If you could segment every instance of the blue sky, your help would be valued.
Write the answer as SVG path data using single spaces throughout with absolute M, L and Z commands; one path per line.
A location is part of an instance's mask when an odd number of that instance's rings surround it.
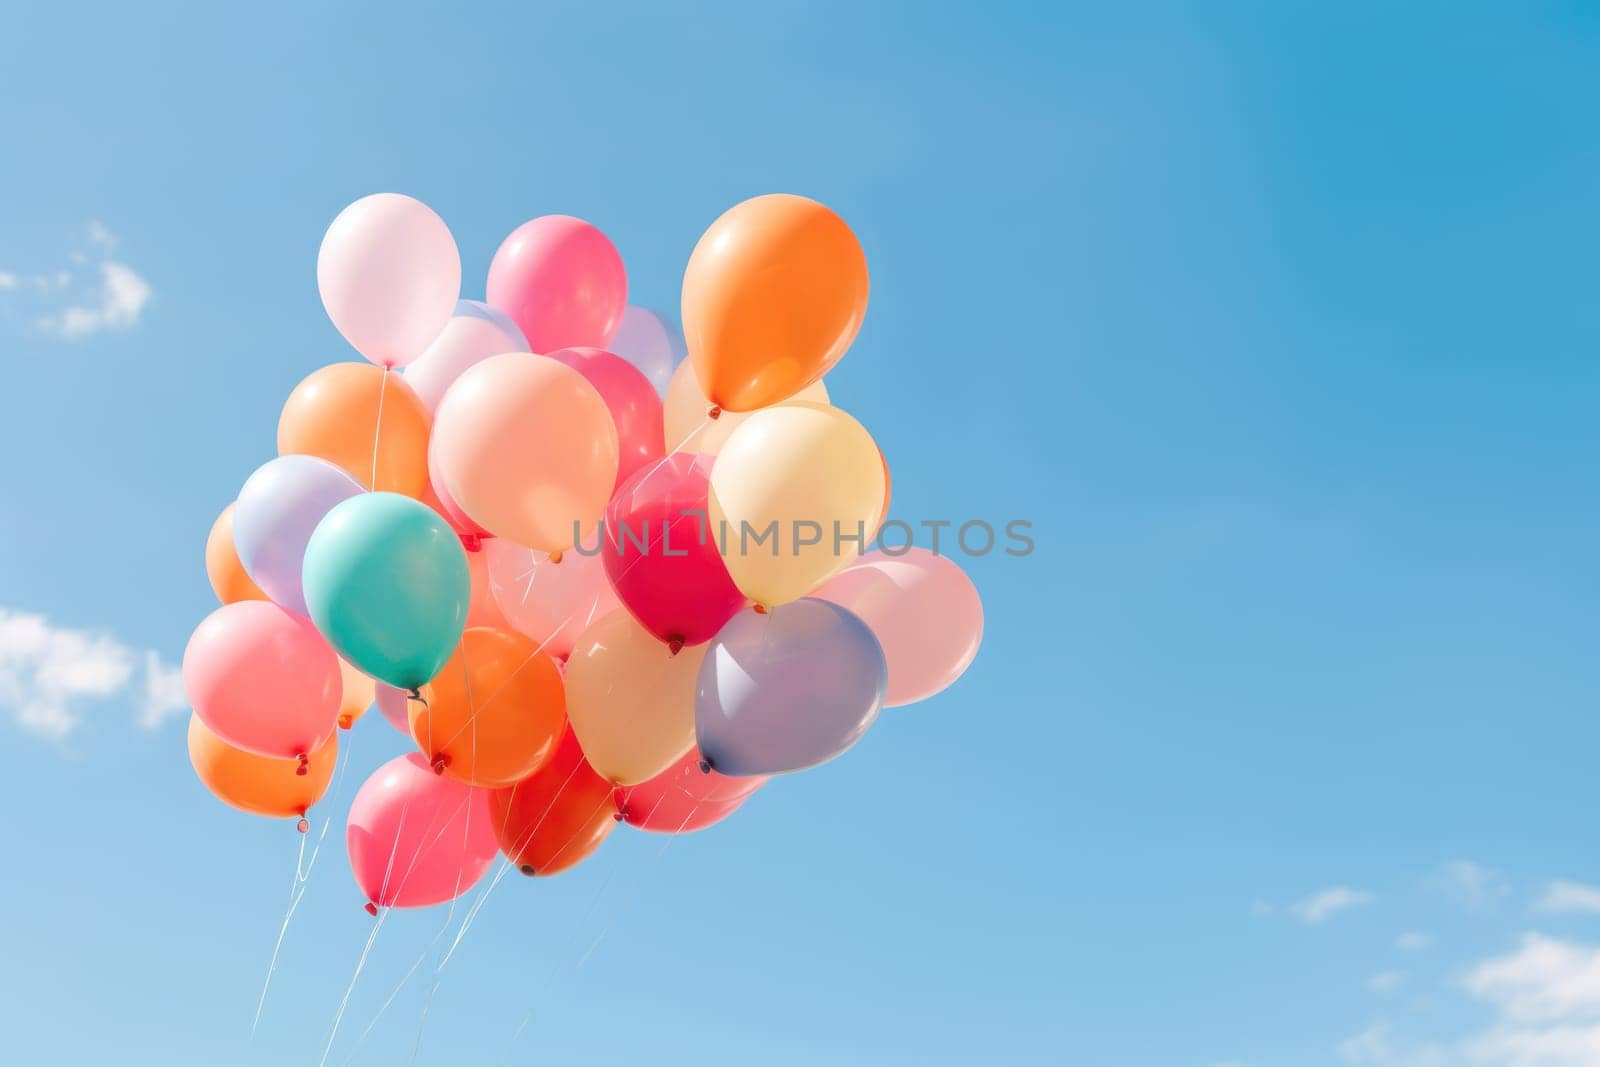
M 259 1031 L 249 1027 L 296 859 L 293 829 L 224 810 L 191 778 L 170 667 L 211 602 L 200 554 L 211 519 L 273 447 L 277 408 L 304 373 L 351 355 L 320 310 L 313 271 L 321 231 L 346 202 L 380 189 L 420 196 L 453 227 L 473 297 L 499 238 L 528 216 L 573 212 L 604 227 L 625 255 L 635 302 L 672 310 L 692 242 L 721 209 L 762 191 L 801 191 L 833 205 L 862 236 L 874 282 L 865 329 L 828 384 L 889 455 L 900 517 L 1031 519 L 1038 551 L 971 562 L 988 613 L 984 649 L 958 687 L 922 705 L 889 713 L 845 759 L 768 787 L 726 825 L 672 842 L 621 831 L 569 876 L 500 886 L 446 966 L 420 1029 L 437 950 L 358 1048 L 361 1032 L 446 916 L 396 914 L 377 938 L 330 1062 L 560 1062 L 686 1064 L 1456 1065 L 1563 1067 L 1600 1062 L 1600 863 L 1595 847 L 1600 411 L 1600 13 L 1585 3 L 1300 5 L 544 4 L 478 6 L 9 5 L 0 10 L 0 198 L 0 450 L 0 714 L 9 848 L 0 879 L 3 1032 L 18 1063 L 315 1063 L 370 928 L 334 830 L 291 926 Z M 374 718 L 355 733 L 345 795 L 402 741 Z

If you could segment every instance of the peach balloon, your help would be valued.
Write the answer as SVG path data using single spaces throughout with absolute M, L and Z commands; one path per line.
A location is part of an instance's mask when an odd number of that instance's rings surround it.
M 957 680 L 976 656 L 983 633 L 983 609 L 979 594 L 969 577 L 953 560 L 916 546 L 893 556 L 879 549 L 862 556 L 810 595 L 832 602 L 856 614 L 877 636 L 888 663 L 887 707 L 904 705 L 932 696 Z
M 420 499 L 427 484 L 429 417 L 421 402 L 401 376 L 374 365 L 348 362 L 323 367 L 302 380 L 287 399 L 279 419 L 277 438 L 279 455 L 302 454 L 317 456 L 346 470 L 366 488 L 399 493 Z
M 781 401 L 821 378 L 842 356 L 859 331 L 867 304 L 869 284 L 865 253 L 847 224 L 824 205 L 799 195 L 773 194 L 746 200 L 720 216 L 698 241 L 685 271 L 682 288 L 682 320 L 688 351 L 710 402 L 732 411 L 748 411 Z
M 708 646 L 704 644 L 682 648 L 676 654 L 636 621 L 628 611 L 618 610 L 597 621 L 580 638 L 565 668 L 568 717 L 585 755 L 598 774 L 614 784 L 626 786 L 645 782 L 673 765 L 694 745 L 696 688 L 699 669 Z
M 603 397 L 580 373 L 554 359 L 522 353 L 505 353 L 485 360 L 462 373 L 440 402 L 434 427 L 433 449 L 441 499 L 446 492 L 467 516 L 497 537 L 553 553 L 572 547 L 579 530 L 588 530 L 600 519 L 616 478 L 619 459 L 618 436 Z
M 454 655 L 430 683 L 433 694 L 430 702 L 411 701 L 409 715 L 412 737 L 437 772 L 477 788 L 508 786 L 537 771 L 551 756 L 566 724 L 562 676 L 553 660 L 520 634 L 483 628 L 467 629 Z
M 471 590 L 466 628 L 487 628 L 499 630 L 510 630 L 514 629 L 501 611 L 492 592 L 489 571 L 488 555 L 481 546 L 466 552 L 471 583 Z
M 664 400 L 665 447 L 667 452 L 695 452 L 715 455 L 750 414 L 745 412 L 721 411 L 715 419 L 707 417 L 711 403 L 700 387 L 692 362 L 686 360 L 678 365 L 670 380 Z M 823 381 L 818 380 L 796 393 L 785 402 L 807 402 L 825 405 L 830 404 L 828 392 Z
M 229 745 L 208 728 L 197 715 L 191 715 L 188 730 L 188 750 L 191 763 L 202 784 L 223 802 L 248 813 L 268 817 L 302 817 L 324 794 L 334 773 L 338 748 L 337 735 L 332 735 L 309 755 L 305 774 L 299 773 L 299 760 L 264 757 Z
M 375 700 L 375 681 L 340 658 L 339 663 L 341 678 L 341 696 L 338 720 L 339 728 L 348 729 L 362 717 Z
M 215 520 L 207 539 L 205 550 L 205 566 L 212 589 L 220 602 L 226 604 L 246 600 L 270 600 L 255 583 L 244 569 L 238 557 L 233 538 L 233 518 L 234 504 L 230 503 Z
M 483 544 L 491 592 L 510 627 L 533 640 L 545 652 L 558 658 L 568 656 L 578 638 L 591 623 L 620 605 L 606 574 L 602 556 L 566 552 L 559 563 L 552 563 L 548 554 L 498 539 L 490 539 Z

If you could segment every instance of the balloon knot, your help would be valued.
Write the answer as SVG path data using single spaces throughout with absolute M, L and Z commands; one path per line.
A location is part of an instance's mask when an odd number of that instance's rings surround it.
M 475 553 L 481 551 L 483 546 L 483 540 L 481 535 L 474 533 L 464 533 L 459 535 L 463 548 L 468 552 Z
M 703 757 L 698 763 L 700 771 L 704 774 L 710 774 L 712 770 L 712 765 L 709 759 Z
M 613 818 L 615 822 L 624 822 L 626 817 L 624 811 L 619 809 L 613 812 Z
M 340 729 L 349 730 L 353 724 L 353 716 L 348 713 L 341 713 L 338 720 L 338 725 Z
M 309 828 L 309 821 L 303 816 L 298 819 L 296 826 L 297 831 L 303 834 L 308 832 Z
M 753 604 L 753 609 L 756 614 L 765 615 L 769 614 L 769 609 L 764 605 L 759 603 Z
M 563 558 L 563 554 L 562 550 L 556 550 L 549 553 L 548 558 L 548 562 L 552 564 L 559 564 Z
M 309 762 L 308 755 L 304 753 L 300 753 L 297 757 L 298 762 L 295 774 L 298 776 L 304 776 L 308 774 Z
M 420 687 L 413 687 L 407 694 L 408 700 L 416 701 L 422 704 L 425 709 L 429 707 L 428 701 L 422 696 Z
M 534 866 L 530 864 L 522 864 L 519 868 L 520 873 L 530 877 L 535 876 L 536 872 Z
M 450 758 L 445 754 L 441 753 L 433 759 L 431 765 L 433 772 L 437 775 L 442 775 L 444 771 L 450 764 Z
M 711 404 L 707 410 L 707 418 L 711 420 L 715 420 L 719 418 L 722 413 L 722 407 L 717 404 Z
M 674 656 L 678 655 L 685 645 L 685 641 L 683 637 L 679 635 L 672 635 L 667 642 L 670 654 Z
M 370 915 L 376 917 L 378 910 L 376 903 L 369 901 L 364 906 L 364 910 Z

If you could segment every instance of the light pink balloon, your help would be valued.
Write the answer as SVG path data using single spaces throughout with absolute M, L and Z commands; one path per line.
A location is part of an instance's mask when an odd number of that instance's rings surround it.
M 697 748 L 691 748 L 673 765 L 647 781 L 636 786 L 616 788 L 615 795 L 617 808 L 624 821 L 641 829 L 670 834 L 693 832 L 721 822 L 740 808 L 746 799 L 769 780 L 769 776 L 731 777 L 701 770 L 702 755 Z
M 621 357 L 603 349 L 591 347 L 568 347 L 548 353 L 549 358 L 555 359 L 576 370 L 599 392 L 611 415 L 618 436 L 619 464 L 615 484 L 620 486 L 637 470 L 662 458 L 664 450 L 663 405 L 654 388 L 642 372 Z
M 487 627 L 499 630 L 509 630 L 513 628 L 500 609 L 493 595 L 488 570 L 488 557 L 486 549 L 482 546 L 492 542 L 480 542 L 480 548 L 466 551 L 471 585 L 469 606 L 466 624 L 466 628 Z
M 432 343 L 404 372 L 406 381 L 417 394 L 430 414 L 434 412 L 448 387 L 467 369 L 490 356 L 512 351 L 529 352 L 528 344 L 516 324 L 504 313 L 488 305 L 474 301 L 462 300 L 457 305 L 455 312 Z
M 980 596 L 970 579 L 953 560 L 915 546 L 897 557 L 878 550 L 868 552 L 810 595 L 833 602 L 859 616 L 878 638 L 888 663 L 887 706 L 901 706 L 932 696 L 955 682 L 974 659 L 982 638 L 983 612 Z
M 199 624 L 185 649 L 182 671 L 186 695 L 199 719 L 226 743 L 259 755 L 277 758 L 303 757 L 319 747 L 337 727 L 342 684 L 338 658 L 310 621 L 269 602 L 252 600 L 223 605 Z
M 622 260 L 612 242 L 592 224 L 571 216 L 551 215 L 536 218 L 520 226 L 501 244 L 490 266 L 487 282 L 487 302 L 507 313 L 520 327 L 534 353 L 546 353 L 568 346 L 605 347 L 618 327 L 627 302 L 627 279 Z
M 542 645 L 545 652 L 560 659 L 570 654 L 579 635 L 595 620 L 620 606 L 607 578 L 601 556 L 587 556 L 575 550 L 565 552 L 560 563 L 550 564 L 548 554 L 496 538 L 483 542 L 491 593 L 510 627 Z
M 326 312 L 345 339 L 370 362 L 387 367 L 403 366 L 420 356 L 450 320 L 459 297 L 461 272 L 459 255 L 453 237 L 439 216 L 418 200 L 400 194 L 386 193 L 367 196 L 346 207 L 330 225 L 319 250 L 317 273 L 319 289 Z
M 352 802 L 347 822 L 347 850 L 356 882 L 374 911 L 376 907 L 420 907 L 451 900 L 467 891 L 482 877 L 496 854 L 497 844 L 486 793 L 435 773 L 419 753 L 411 753 L 383 764 L 362 786 Z
M 408 738 L 411 737 L 409 722 L 409 704 L 410 698 L 408 692 L 378 681 L 375 685 L 375 705 L 386 722 Z

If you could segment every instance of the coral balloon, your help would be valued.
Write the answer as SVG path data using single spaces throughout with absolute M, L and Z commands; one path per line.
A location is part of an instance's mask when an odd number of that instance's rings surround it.
M 367 359 L 383 368 L 405 365 L 420 355 L 447 324 L 460 293 L 461 265 L 455 242 L 443 220 L 423 203 L 405 195 L 385 193 L 366 196 L 345 208 L 332 222 L 320 246 L 317 268 L 318 287 L 327 313 L 343 337 Z
M 622 259 L 608 238 L 598 229 L 584 220 L 560 214 L 538 217 L 517 228 L 499 247 L 490 265 L 487 281 L 487 303 L 506 312 L 519 325 L 532 351 L 543 353 L 570 346 L 604 347 L 615 333 L 627 303 L 627 279 Z
M 233 536 L 241 564 L 273 601 L 298 614 L 307 615 L 302 583 L 302 570 L 306 547 L 315 528 L 334 506 L 364 492 L 361 484 L 338 466 L 310 455 L 283 455 L 260 466 L 244 483 L 235 508 Z
M 524 875 L 548 876 L 566 870 L 594 852 L 617 823 L 613 787 L 590 767 L 574 734 L 569 729 L 563 736 L 553 757 L 541 770 L 511 787 L 491 791 L 488 796 L 500 849 Z
M 681 319 L 698 380 L 713 403 L 731 411 L 749 411 L 781 401 L 821 378 L 840 359 L 859 331 L 867 304 L 869 284 L 865 256 L 854 234 L 839 216 L 818 202 L 789 194 L 772 194 L 745 201 L 719 217 L 698 241 L 684 274 Z
M 881 454 L 871 436 L 856 420 L 837 408 L 793 402 L 754 413 L 726 443 L 710 476 L 709 510 L 712 529 L 721 541 L 725 565 L 737 586 L 760 605 L 772 606 L 799 598 L 851 562 L 862 550 L 869 532 L 877 528 L 885 493 L 885 469 Z
M 471 584 L 470 600 L 466 624 L 469 629 L 483 627 L 499 630 L 512 630 L 513 628 L 500 609 L 493 595 L 488 568 L 488 556 L 481 546 L 466 552 Z
M 363 487 L 420 498 L 427 483 L 428 413 L 403 377 L 371 365 L 349 362 L 322 367 L 300 382 L 285 403 L 278 424 L 277 442 L 279 455 L 302 454 L 320 457 L 348 471 Z
M 230 745 L 261 756 L 298 759 L 301 763 L 335 731 L 339 707 L 340 685 L 338 659 L 310 622 L 267 601 L 242 601 L 220 607 L 199 624 L 186 647 L 181 670 L 189 704 L 209 730 Z
M 509 786 L 537 771 L 552 756 L 565 725 L 565 702 L 562 676 L 554 661 L 520 634 L 481 628 L 466 630 L 458 649 L 430 684 L 434 695 L 427 704 L 415 701 L 410 704 L 410 733 L 435 770 L 466 784 L 483 787 Z
M 556 350 L 547 355 L 579 372 L 599 392 L 611 416 L 618 437 L 619 461 L 616 484 L 623 482 L 636 471 L 662 457 L 663 428 L 662 403 L 649 381 L 641 372 L 619 356 L 599 348 L 573 347 Z
M 363 716 L 376 699 L 376 682 L 341 659 L 339 663 L 341 679 L 341 695 L 337 723 L 340 728 L 348 729 Z
M 617 785 L 635 785 L 654 777 L 677 761 L 694 743 L 694 708 L 698 672 L 705 646 L 675 652 L 664 645 L 625 611 L 616 611 L 598 621 L 582 634 L 565 667 L 567 714 L 587 760 L 598 774 Z
M 743 805 L 744 801 L 769 779 L 765 775 L 737 778 L 701 769 L 702 755 L 697 748 L 692 748 L 671 766 L 653 778 L 636 786 L 618 788 L 616 795 L 617 807 L 624 821 L 637 828 L 654 832 L 672 834 L 700 830 L 722 821 Z
M 470 600 L 470 573 L 460 541 L 441 516 L 414 499 L 390 493 L 365 493 L 337 505 L 316 528 L 305 552 L 304 587 L 310 619 L 344 659 L 368 676 L 406 690 L 429 681 L 451 655 L 463 631 Z
M 512 628 L 533 640 L 548 654 L 561 659 L 570 653 L 577 639 L 592 622 L 619 606 L 608 580 L 601 557 L 574 552 L 564 554 L 559 563 L 552 563 L 548 554 L 495 538 L 484 543 L 491 591 L 498 607 Z
M 972 662 L 980 646 L 983 628 L 983 607 L 973 582 L 953 560 L 919 547 L 892 556 L 880 550 L 868 552 L 811 594 L 839 605 L 859 616 L 879 639 L 888 663 L 887 706 L 901 706 L 932 696 L 955 682 Z
M 434 774 L 421 756 L 412 752 L 385 763 L 366 780 L 352 802 L 347 825 L 347 849 L 354 877 L 374 914 L 378 907 L 422 907 L 453 899 L 468 891 L 483 876 L 495 856 L 496 844 L 486 793 Z
M 887 684 L 887 666 L 882 649 L 866 624 L 847 610 L 826 601 L 807 598 L 774 608 L 766 618 L 751 611 L 735 617 L 709 645 L 699 674 L 696 707 L 696 741 L 708 764 L 725 775 L 740 776 L 794 772 L 826 762 L 854 745 L 874 721 L 882 705 Z
M 205 565 L 209 582 L 220 603 L 226 604 L 244 600 L 268 600 L 268 596 L 251 579 L 238 558 L 233 536 L 233 517 L 236 505 L 231 503 L 218 516 L 209 532 L 205 548 Z
M 658 395 L 664 395 L 675 368 L 686 359 L 687 349 L 681 329 L 666 315 L 642 307 L 630 306 L 625 309 L 615 334 L 607 347 L 640 370 L 651 383 Z
M 604 399 L 580 373 L 555 360 L 524 354 L 504 354 L 487 359 L 465 372 L 448 391 L 438 410 L 433 442 L 440 495 L 448 493 L 464 513 L 496 536 L 554 554 L 575 544 L 575 530 L 586 530 L 599 520 L 615 483 L 618 466 L 618 438 Z
M 723 411 L 714 419 L 708 417 L 709 400 L 701 390 L 692 362 L 685 361 L 673 372 L 664 401 L 665 448 L 670 452 L 694 452 L 716 455 L 733 433 L 749 417 L 748 413 Z M 818 380 L 796 393 L 784 402 L 802 402 L 826 405 L 831 402 L 824 381 Z
M 519 328 L 505 313 L 484 303 L 462 299 L 444 328 L 418 359 L 405 369 L 404 376 L 430 415 L 434 412 L 447 389 L 465 370 L 491 356 L 509 352 L 526 352 L 530 350 Z
M 607 508 L 602 556 L 607 577 L 618 598 L 633 616 L 660 640 L 679 647 L 707 642 L 747 601 L 730 576 L 706 521 L 712 456 L 678 453 L 636 474 L 616 492 Z
M 191 715 L 188 731 L 188 750 L 191 763 L 202 784 L 221 801 L 247 813 L 269 817 L 302 817 L 324 795 L 332 777 L 337 758 L 338 743 L 336 733 L 310 753 L 304 774 L 298 759 L 277 759 L 258 755 L 229 745 L 208 728 L 198 715 Z

